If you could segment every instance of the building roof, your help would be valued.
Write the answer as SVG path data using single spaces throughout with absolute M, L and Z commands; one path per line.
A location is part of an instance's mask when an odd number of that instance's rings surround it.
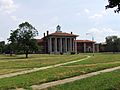
M 43 42 L 43 39 L 36 39 L 37 41 L 37 43 Z
M 72 37 L 70 36 L 75 37 L 80 36 L 78 35 L 73 34 L 62 32 L 54 32 L 56 33 L 52 33 L 47 36 L 69 36 Z
M 75 42 L 84 43 L 95 43 L 95 41 L 87 40 L 75 40 Z

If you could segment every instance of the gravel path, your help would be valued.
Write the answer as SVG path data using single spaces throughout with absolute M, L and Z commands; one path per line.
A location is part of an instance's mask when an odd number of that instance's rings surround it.
M 49 66 L 38 68 L 34 68 L 30 70 L 23 71 L 19 72 L 6 74 L 4 75 L 0 75 L 0 80 L 2 78 L 11 77 L 19 75 L 21 75 L 34 72 L 47 69 L 52 68 L 59 67 L 60 66 L 69 64 L 82 61 L 90 58 L 92 56 L 86 56 L 88 57 L 78 60 L 74 61 L 70 61 L 65 63 L 58 64 Z
M 116 67 L 112 68 L 99 71 L 86 74 L 74 77 L 61 80 L 51 82 L 42 84 L 40 85 L 35 85 L 31 86 L 33 90 L 38 90 L 44 89 L 48 90 L 46 88 L 58 85 L 67 83 L 71 82 L 85 78 L 86 78 L 97 75 L 103 73 L 110 72 L 115 70 L 120 69 L 120 65 L 119 67 Z

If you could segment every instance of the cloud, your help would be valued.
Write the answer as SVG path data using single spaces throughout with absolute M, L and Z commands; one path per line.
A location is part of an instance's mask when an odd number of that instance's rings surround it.
M 114 30 L 111 28 L 92 28 L 88 30 L 88 33 L 91 33 L 95 38 L 95 40 L 99 42 L 103 42 L 105 39 L 105 37 L 115 35 L 115 36 L 119 36 L 120 35 L 120 31 Z M 91 37 L 89 36 L 88 36 L 89 38 Z
M 76 15 L 79 16 L 82 14 L 79 12 L 77 12 Z
M 0 37 L 0 41 L 4 41 L 4 38 L 2 37 Z
M 93 28 L 87 31 L 89 31 L 89 32 L 94 34 L 94 35 L 98 34 L 102 34 L 105 35 L 103 34 L 110 35 L 118 35 L 120 32 L 119 32 L 116 30 L 114 30 L 110 28 Z
M 13 21 L 17 21 L 18 20 L 16 16 L 10 16 Z
M 88 15 L 90 12 L 90 10 L 89 9 L 85 9 L 81 12 L 82 11 L 79 11 L 75 14 L 78 16 L 82 16 L 82 15 L 87 13 Z
M 0 11 L 1 13 L 5 13 L 9 18 L 10 16 L 10 20 L 11 19 L 14 21 L 18 21 L 18 19 L 14 14 L 13 16 L 13 12 L 15 12 L 17 10 L 18 6 L 19 5 L 15 4 L 13 0 L 0 0 Z
M 8 14 L 13 12 L 16 11 L 17 6 L 14 2 L 13 0 L 0 0 L 0 10 L 6 12 L 4 13 L 8 13 Z
M 103 15 L 101 14 L 93 14 L 95 15 L 88 17 L 91 19 L 99 19 L 103 17 Z
M 104 17 L 107 13 L 104 11 L 99 12 L 101 13 L 96 13 L 93 15 L 89 16 L 89 19 L 100 19 Z
M 90 10 L 86 9 L 84 9 L 85 14 L 86 13 L 90 13 Z
M 57 24 L 59 20 L 59 17 L 58 16 L 54 16 L 56 17 L 52 17 L 50 20 L 50 23 L 55 24 Z

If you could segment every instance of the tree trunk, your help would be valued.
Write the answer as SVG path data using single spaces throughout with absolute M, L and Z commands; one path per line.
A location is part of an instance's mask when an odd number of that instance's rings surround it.
M 12 56 L 12 53 L 10 53 L 10 56 Z
M 28 58 L 28 53 L 26 53 L 26 58 Z
M 12 51 L 10 51 L 10 56 L 12 56 Z
M 26 51 L 26 58 L 28 58 L 28 51 Z

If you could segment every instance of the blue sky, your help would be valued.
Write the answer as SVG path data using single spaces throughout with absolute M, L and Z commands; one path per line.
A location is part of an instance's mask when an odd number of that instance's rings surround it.
M 62 27 L 62 31 L 70 33 L 71 31 L 75 34 L 77 34 L 79 35 L 78 39 L 87 39 L 91 40 L 91 36 L 93 35 L 95 40 L 98 42 L 103 42 L 105 41 L 105 37 L 111 35 L 120 35 L 120 27 L 119 23 L 120 19 L 119 17 L 120 14 L 115 14 L 113 11 L 114 9 L 105 10 L 105 5 L 107 5 L 107 0 L 90 0 L 92 1 L 86 0 L 0 0 L 0 41 L 3 40 L 7 41 L 7 38 L 9 38 L 10 30 L 15 30 L 18 26 L 21 23 L 26 21 L 30 23 L 34 26 L 36 27 L 36 28 L 39 32 L 39 36 L 35 38 L 39 38 L 43 37 L 43 33 L 49 30 L 50 32 L 51 33 L 55 31 L 58 24 Z M 86 33 L 91 33 L 88 35 L 86 35 Z

